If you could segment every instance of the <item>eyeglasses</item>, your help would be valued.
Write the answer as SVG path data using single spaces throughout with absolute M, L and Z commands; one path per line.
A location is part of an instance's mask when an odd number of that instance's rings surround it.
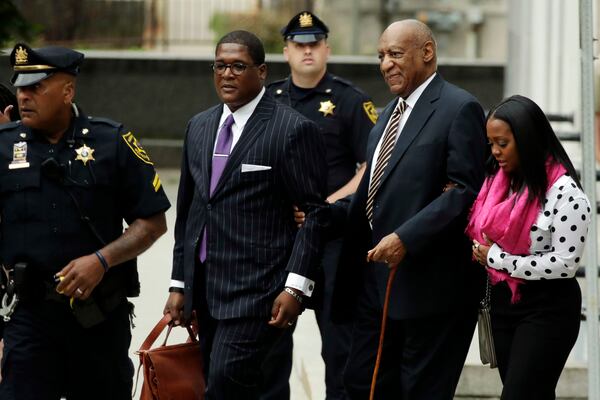
M 234 75 L 238 76 L 244 73 L 245 70 L 250 67 L 256 67 L 256 65 L 249 65 L 238 62 L 230 64 L 220 63 L 216 63 L 210 64 L 214 72 L 222 76 L 229 67 Z

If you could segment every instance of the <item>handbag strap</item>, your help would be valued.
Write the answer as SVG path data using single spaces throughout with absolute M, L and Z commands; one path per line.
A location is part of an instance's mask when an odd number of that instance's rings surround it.
M 149 350 L 165 328 L 168 326 L 167 333 L 163 342 L 161 346 L 165 346 L 172 329 L 173 325 L 171 324 L 172 320 L 171 314 L 167 313 L 161 318 L 142 344 L 138 352 L 147 351 Z M 188 323 L 185 327 L 186 327 L 189 335 L 188 342 L 196 342 L 197 340 L 195 332 L 192 329 Z
M 188 332 L 189 337 L 188 338 L 187 342 L 197 342 L 197 339 L 195 334 L 189 324 L 185 326 Z M 162 344 L 162 346 L 166 346 L 167 341 L 172 329 L 173 325 L 169 324 L 165 338 Z
M 145 351 L 149 350 L 159 336 L 167 325 L 169 325 L 172 320 L 172 316 L 168 313 L 163 315 L 161 319 L 152 330 L 140 347 L 139 351 Z
M 489 309 L 491 300 L 491 287 L 489 274 L 486 273 L 486 284 L 485 293 L 483 298 L 480 303 L 481 308 Z

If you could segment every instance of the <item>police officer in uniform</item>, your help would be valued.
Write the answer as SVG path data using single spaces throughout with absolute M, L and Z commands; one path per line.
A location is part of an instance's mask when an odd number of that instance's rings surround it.
M 4 326 L 4 347 L 0 396 L 2 400 L 59 399 L 63 396 L 70 400 L 89 399 L 131 399 L 133 366 L 129 358 L 131 305 L 126 298 L 140 293 L 135 258 L 154 243 L 166 230 L 165 212 L 170 206 L 151 160 L 132 134 L 120 124 L 107 119 L 87 117 L 74 103 L 76 79 L 84 54 L 62 47 L 31 48 L 25 44 L 16 44 L 10 57 L 14 72 L 11 82 L 17 89 L 17 99 L 21 120 L 0 126 L 0 262 L 9 276 L 8 293 L 17 292 L 18 301 L 13 310 L 1 309 L 10 319 Z M 124 231 L 123 220 L 129 225 Z
M 365 169 L 366 144 L 369 133 L 377 118 L 376 110 L 370 98 L 361 90 L 348 81 L 327 72 L 327 61 L 330 51 L 327 41 L 329 29 L 317 16 L 308 11 L 303 11 L 293 17 L 281 31 L 285 42 L 284 56 L 290 67 L 291 74 L 288 78 L 271 83 L 267 88 L 277 100 L 289 105 L 319 125 L 325 145 L 328 168 L 328 202 L 332 203 L 353 193 L 356 189 Z M 330 320 L 330 298 L 335 278 L 334 273 L 341 245 L 340 240 L 333 240 L 326 245 L 322 260 L 323 279 L 317 282 L 315 290 L 321 293 L 321 302 L 314 307 L 322 339 L 322 355 L 326 368 L 326 391 L 328 400 L 345 398 L 342 382 L 342 374 L 349 349 L 350 325 L 334 325 Z M 290 373 L 293 342 L 290 334 L 284 337 L 270 355 L 270 359 L 265 364 L 265 372 L 269 379 L 270 393 L 262 399 L 282 399 L 289 398 L 288 378 Z

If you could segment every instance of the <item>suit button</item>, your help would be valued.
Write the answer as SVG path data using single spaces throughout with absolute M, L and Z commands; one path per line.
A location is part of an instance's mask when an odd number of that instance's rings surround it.
M 208 209 L 206 210 L 211 210 L 212 206 L 211 208 L 211 204 L 207 204 L 206 208 Z

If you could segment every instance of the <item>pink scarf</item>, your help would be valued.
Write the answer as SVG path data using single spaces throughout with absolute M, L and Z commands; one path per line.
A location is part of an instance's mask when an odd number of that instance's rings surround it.
M 486 244 L 483 234 L 491 241 L 498 244 L 505 251 L 514 255 L 529 255 L 531 243 L 530 232 L 541 208 L 538 198 L 528 202 L 528 191 L 527 187 L 522 193 L 513 193 L 509 195 L 510 183 L 510 177 L 500 168 L 496 174 L 486 178 L 472 208 L 469 222 L 466 231 L 468 237 L 481 243 Z M 521 279 L 511 277 L 508 273 L 491 268 L 487 268 L 491 284 L 494 285 L 502 281 L 506 281 L 512 292 L 511 303 L 519 302 L 520 297 L 518 286 L 525 282 Z M 557 179 L 566 173 L 566 169 L 559 163 L 546 162 L 546 169 L 548 180 L 548 189 L 555 183 Z

